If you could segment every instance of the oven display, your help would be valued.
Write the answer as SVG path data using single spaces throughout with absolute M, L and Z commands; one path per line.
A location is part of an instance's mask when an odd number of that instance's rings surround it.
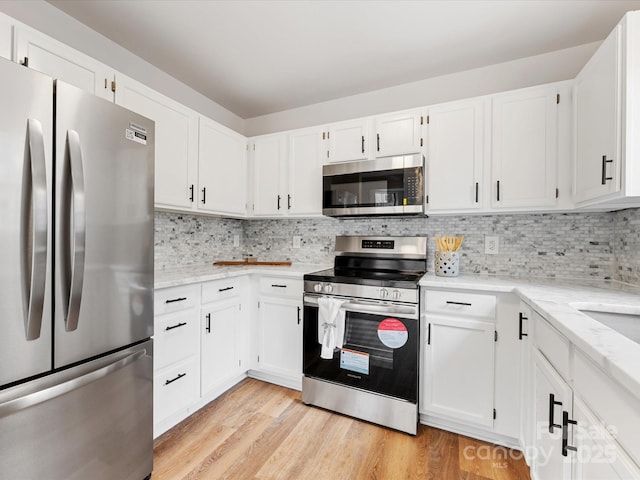
M 368 240 L 362 240 L 361 247 L 363 249 L 384 249 L 393 250 L 394 248 L 395 241 L 391 240 L 372 240 L 366 239 Z

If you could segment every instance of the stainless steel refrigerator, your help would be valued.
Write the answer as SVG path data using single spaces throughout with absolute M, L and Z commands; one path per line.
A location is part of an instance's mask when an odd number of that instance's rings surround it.
M 75 479 L 142 480 L 152 472 L 152 349 L 153 319 L 153 195 L 154 123 L 146 118 L 25 67 L 0 59 L 0 287 L 0 479 Z

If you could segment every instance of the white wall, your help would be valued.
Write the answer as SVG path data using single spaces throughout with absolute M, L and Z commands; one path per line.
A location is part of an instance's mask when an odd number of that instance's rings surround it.
M 248 119 L 245 123 L 245 135 L 250 136 L 328 123 L 355 118 L 434 104 L 574 78 L 601 43 L 595 42 L 576 47 L 494 65 L 437 77 L 285 111 Z
M 243 133 L 245 123 L 243 119 L 216 103 L 112 41 L 81 23 L 52 5 L 42 0 L 0 0 L 0 11 L 29 26 L 74 48 L 127 75 L 206 116 L 236 131 Z

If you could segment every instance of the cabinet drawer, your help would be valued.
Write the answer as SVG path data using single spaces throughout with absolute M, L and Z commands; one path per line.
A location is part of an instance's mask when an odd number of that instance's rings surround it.
M 426 312 L 429 313 L 453 314 L 459 316 L 488 319 L 495 319 L 496 313 L 496 297 L 492 295 L 476 294 L 460 292 L 436 291 L 427 290 L 425 295 L 426 303 Z
M 538 314 L 534 312 L 535 324 L 535 342 L 537 347 L 558 372 L 565 380 L 569 380 L 569 343 L 567 339 Z
M 154 328 L 154 372 L 178 361 L 192 355 L 198 346 L 198 324 L 199 322 L 198 311 L 195 307 L 190 309 L 164 315 L 156 316 Z
M 198 399 L 199 389 L 199 379 L 196 358 L 192 356 L 187 359 L 158 372 L 154 377 L 154 423 L 159 423 L 174 413 L 189 406 Z
M 303 280 L 297 279 L 278 277 L 261 277 L 259 283 L 259 290 L 261 294 L 272 296 L 300 299 L 303 293 Z
M 208 303 L 240 295 L 243 285 L 245 279 L 241 277 L 235 277 L 237 278 L 232 278 L 204 283 L 202 286 L 202 303 Z
M 640 436 L 638 432 L 640 428 L 640 401 L 634 397 L 614 380 L 610 378 L 597 366 L 576 350 L 573 365 L 574 389 L 576 395 L 581 397 L 589 406 L 594 413 L 604 424 L 606 429 L 636 462 L 640 465 Z
M 154 294 L 154 311 L 155 315 L 173 312 L 181 310 L 185 310 L 199 305 L 200 284 L 190 285 L 156 290 Z

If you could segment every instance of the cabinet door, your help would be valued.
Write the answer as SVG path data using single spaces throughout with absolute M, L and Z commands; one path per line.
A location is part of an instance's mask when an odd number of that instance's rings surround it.
M 302 374 L 302 334 L 301 313 L 302 303 L 297 300 L 260 296 L 259 301 L 259 312 L 258 316 L 259 326 L 259 368 L 266 371 L 299 380 Z
M 594 199 L 620 190 L 620 106 L 621 60 L 620 56 L 621 28 L 619 25 L 602 44 L 577 77 L 574 89 L 575 115 L 575 152 L 573 174 L 574 201 L 578 202 Z
M 554 206 L 556 201 L 557 88 L 545 86 L 521 90 L 515 92 L 493 96 L 492 102 L 492 148 L 491 169 L 492 207 L 497 208 L 533 208 Z
M 240 319 L 239 312 L 239 298 L 234 298 L 202 308 L 201 345 L 201 395 L 205 395 L 209 391 L 235 375 L 240 370 L 239 359 L 237 353 L 239 323 Z
M 359 119 L 330 125 L 328 129 L 328 141 L 329 145 L 328 152 L 327 163 L 368 159 L 368 127 L 369 123 L 368 119 Z
M 195 186 L 197 163 L 197 151 L 198 117 L 195 112 L 136 81 L 119 73 L 116 95 L 116 103 L 155 121 L 155 202 L 156 206 L 182 210 L 191 210 L 196 195 Z
M 571 459 L 562 455 L 562 425 L 563 411 L 567 411 L 572 416 L 572 392 L 570 388 L 550 364 L 546 360 L 539 351 L 535 350 L 534 355 L 534 410 L 535 420 L 534 424 L 535 454 L 531 467 L 538 479 L 550 479 L 567 480 L 571 478 Z
M 484 100 L 474 100 L 443 105 L 429 109 L 427 154 L 428 208 L 429 212 L 452 211 L 470 211 L 481 208 L 484 190 L 483 179 L 483 161 L 484 157 L 483 122 Z
M 114 95 L 112 88 L 112 82 L 115 78 L 115 71 L 92 58 L 60 42 L 29 28 L 15 26 L 14 31 L 14 37 L 17 60 L 22 64 L 91 93 L 97 96 L 114 102 Z
M 582 401 L 576 396 L 573 407 L 573 420 L 577 422 L 573 429 L 573 440 L 571 444 L 577 448 L 576 452 L 568 452 L 571 456 L 575 457 L 573 480 L 624 480 L 640 478 L 640 470 L 619 446 L 612 435 L 616 431 L 611 431 L 605 424 L 601 423 Z
M 253 139 L 254 197 L 254 204 L 253 213 L 258 216 L 263 215 L 271 216 L 276 215 L 283 215 L 287 209 L 286 192 L 283 199 L 283 187 L 286 183 L 286 170 L 285 163 L 286 147 L 284 134 Z
M 0 57 L 10 60 L 12 59 L 12 22 L 11 18 L 1 13 L 0 14 Z
M 288 185 L 287 204 L 287 209 L 290 214 L 301 215 L 322 215 L 322 129 L 308 129 L 291 133 L 289 139 Z
M 423 117 L 421 112 L 415 111 L 389 115 L 376 118 L 375 123 L 376 138 L 374 139 L 375 143 L 375 157 L 381 157 L 419 153 L 421 150 L 423 139 L 422 131 Z
M 246 215 L 246 192 L 247 188 L 246 173 L 246 165 L 247 139 L 241 135 L 226 128 L 207 118 L 200 116 L 198 170 L 198 210 L 227 215 L 242 216 Z
M 423 399 L 423 409 L 429 413 L 439 414 L 462 421 L 487 426 L 493 426 L 494 390 L 494 354 L 495 348 L 494 335 L 495 327 L 494 323 L 437 316 L 428 314 L 423 371 L 425 372 L 425 383 Z

